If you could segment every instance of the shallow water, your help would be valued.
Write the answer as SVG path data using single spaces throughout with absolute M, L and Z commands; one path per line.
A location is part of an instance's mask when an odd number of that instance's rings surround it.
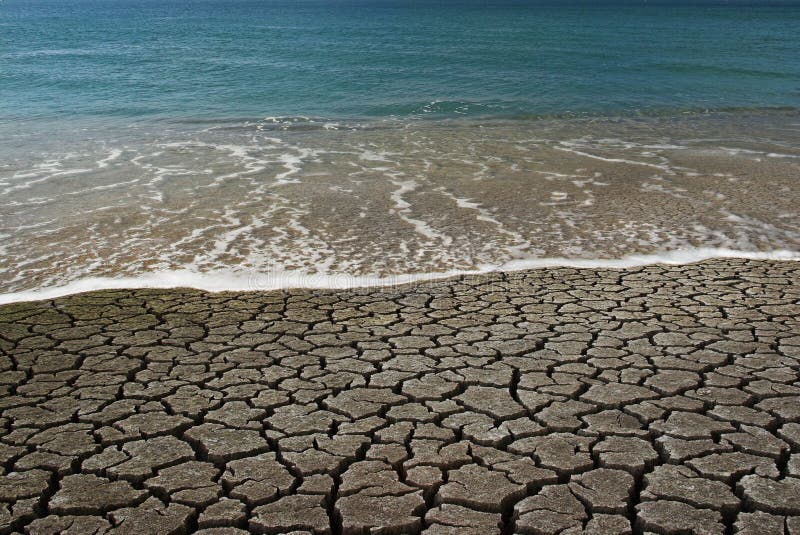
M 105 0 L 7 0 L 0 5 L 0 288 L 5 301 L 26 290 L 124 285 L 192 284 L 207 287 L 337 286 L 413 278 L 421 275 L 585 262 L 616 265 L 664 260 L 693 260 L 725 253 L 787 258 L 800 251 L 800 83 L 800 8 L 792 3 L 642 5 L 636 2 L 574 2 L 380 1 L 306 2 Z
M 0 192 L 4 198 L 0 288 L 6 292 L 58 286 L 86 277 L 135 277 L 146 273 L 185 270 L 198 273 L 315 274 L 335 285 L 335 276 L 372 277 L 507 268 L 545 259 L 598 260 L 717 248 L 749 252 L 800 251 L 800 116 L 788 112 L 691 115 L 675 118 L 387 122 L 331 125 L 237 122 L 187 126 L 157 134 L 135 128 L 120 130 L 117 138 L 79 144 L 69 153 L 50 152 L 33 162 L 25 155 L 0 167 Z

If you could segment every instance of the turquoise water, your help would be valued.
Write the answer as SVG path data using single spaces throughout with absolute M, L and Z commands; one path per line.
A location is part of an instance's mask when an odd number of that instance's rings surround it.
M 585 2 L 368 0 L 0 0 L 0 302 L 31 297 L 30 291 L 71 291 L 107 286 L 190 284 L 210 289 L 334 286 L 405 280 L 422 275 L 563 264 L 631 265 L 660 260 L 685 261 L 729 254 L 773 258 L 800 256 L 800 4 L 781 2 Z
M 207 119 L 283 116 L 346 118 L 488 116 L 644 113 L 748 107 L 800 106 L 800 6 L 784 2 L 693 3 L 493 1 L 350 0 L 7 0 L 0 5 L 0 126 L 12 129 L 15 121 L 74 119 Z

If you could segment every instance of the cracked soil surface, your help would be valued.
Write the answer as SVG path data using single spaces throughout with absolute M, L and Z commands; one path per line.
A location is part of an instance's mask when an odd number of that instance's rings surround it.
M 476 535 L 582 533 L 800 534 L 800 263 L 718 259 L 691 265 L 609 270 L 559 268 L 469 277 L 391 288 L 211 294 L 192 290 L 108 290 L 0 308 L 0 533 L 256 533 Z

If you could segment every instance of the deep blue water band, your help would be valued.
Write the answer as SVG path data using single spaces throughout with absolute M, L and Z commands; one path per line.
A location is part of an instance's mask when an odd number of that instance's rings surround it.
M 647 113 L 664 111 L 783 106 L 800 107 L 800 6 L 786 2 L 693 3 L 577 2 L 379 1 L 147 0 L 5 0 L 0 7 L 0 129 L 22 120 L 51 119 L 129 120 L 285 116 L 332 118 L 432 117 Z

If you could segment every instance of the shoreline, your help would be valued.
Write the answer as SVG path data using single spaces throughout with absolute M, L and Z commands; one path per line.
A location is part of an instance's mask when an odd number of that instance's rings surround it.
M 633 255 L 618 259 L 580 259 L 558 258 L 522 259 L 508 262 L 498 266 L 487 266 L 474 270 L 455 270 L 444 272 L 405 274 L 383 277 L 355 276 L 342 273 L 329 275 L 313 274 L 287 271 L 268 273 L 221 271 L 209 273 L 199 273 L 189 270 L 179 270 L 149 273 L 136 277 L 87 277 L 59 287 L 4 293 L 0 293 L 0 306 L 13 303 L 53 299 L 89 292 L 108 290 L 160 289 L 165 290 L 186 288 L 214 293 L 223 292 L 252 292 L 296 289 L 339 290 L 374 288 L 389 288 L 411 284 L 438 282 L 457 277 L 526 271 L 555 268 L 600 269 L 627 269 L 647 266 L 670 265 L 689 265 L 717 259 L 784 261 L 791 262 L 800 261 L 800 251 L 780 250 L 766 252 L 756 251 L 740 251 L 724 248 L 694 248 L 654 254 Z
M 39 533 L 72 532 L 160 532 L 241 535 L 260 533 L 360 534 L 365 532 L 488 535 L 578 532 L 599 533 L 780 533 L 800 530 L 800 266 L 798 262 L 715 258 L 694 264 L 644 266 L 626 269 L 554 268 L 459 277 L 425 284 L 372 289 L 210 293 L 187 289 L 110 290 L 0 306 L 0 353 L 7 357 L 0 394 L 0 440 L 5 471 L 0 477 L 0 531 Z
M 430 125 L 377 132 L 296 131 L 274 134 L 255 125 L 241 129 L 204 129 L 200 126 L 109 136 L 110 142 L 71 139 L 54 152 L 9 155 L 9 172 L 0 173 L 0 189 L 8 196 L 4 222 L 9 233 L 0 262 L 0 293 L 46 288 L 51 296 L 103 287 L 168 287 L 183 283 L 209 290 L 242 290 L 256 288 L 372 286 L 469 273 L 560 265 L 611 267 L 668 261 L 683 262 L 724 255 L 743 256 L 738 250 L 787 250 L 792 257 L 800 250 L 800 228 L 797 223 L 797 120 L 783 114 L 781 120 L 682 120 L 657 123 L 617 121 L 565 123 L 554 121 L 541 125 L 499 123 L 487 128 Z M 127 280 L 84 280 L 88 277 L 132 277 Z M 42 296 L 3 296 L 3 302 Z M 661 250 L 688 250 L 661 256 Z

